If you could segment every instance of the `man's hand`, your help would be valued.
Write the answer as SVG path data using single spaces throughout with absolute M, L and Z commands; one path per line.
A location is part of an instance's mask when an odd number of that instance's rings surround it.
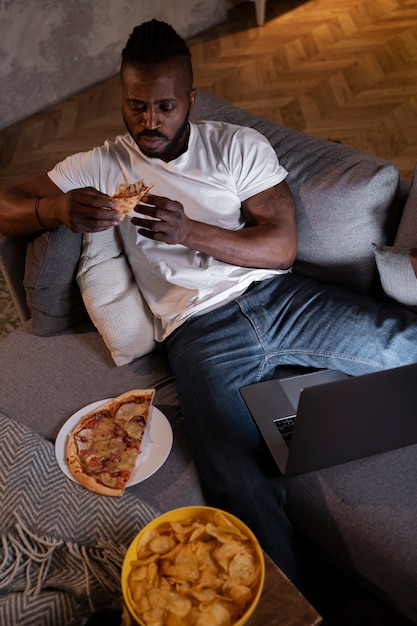
M 136 226 L 138 226 L 138 233 L 150 239 L 163 242 L 170 244 L 182 244 L 186 245 L 187 238 L 192 228 L 193 221 L 186 216 L 182 205 L 178 202 L 162 197 L 150 194 L 147 194 L 143 200 L 146 204 L 140 204 L 134 210 L 142 216 L 134 217 L 130 221 Z
M 61 223 L 66 225 L 69 229 L 77 233 L 88 232 L 97 232 L 106 230 L 118 224 L 122 216 L 116 209 L 117 203 L 108 196 L 90 188 L 73 190 L 59 196 L 52 196 L 42 199 L 43 207 L 45 213 L 49 205 L 51 208 L 51 215 L 55 214 Z M 42 212 L 42 217 L 46 214 Z
M 0 190 L 0 232 L 10 236 L 27 236 L 45 229 L 53 228 L 64 225 L 76 233 L 103 231 L 119 223 L 121 216 L 116 209 L 116 202 L 108 196 L 92 188 L 77 189 L 64 193 L 52 182 L 48 175 L 44 174 L 26 180 L 13 187 Z
M 170 244 L 181 244 L 189 248 L 212 256 L 220 261 L 245 267 L 283 269 L 289 269 L 294 261 L 297 249 L 297 238 L 294 200 L 286 183 L 283 181 L 277 185 L 253 196 L 242 203 L 241 209 L 246 221 L 246 226 L 234 231 L 188 218 L 181 203 L 162 197 L 149 194 L 142 200 L 147 204 L 138 206 L 134 209 L 141 216 L 131 217 L 131 222 L 138 227 L 138 233 L 150 239 Z

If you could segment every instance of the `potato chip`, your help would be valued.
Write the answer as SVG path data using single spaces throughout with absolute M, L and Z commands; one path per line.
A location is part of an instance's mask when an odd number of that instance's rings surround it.
M 156 530 L 150 529 L 149 530 L 145 530 L 144 534 L 140 537 L 138 543 L 137 547 L 137 551 L 142 557 L 146 554 L 147 554 L 146 550 L 149 543 L 152 539 L 159 535 L 159 534 Z
M 178 593 L 171 593 L 168 600 L 166 607 L 170 612 L 181 617 L 188 615 L 191 609 L 192 605 L 191 598 L 185 597 Z
M 175 563 L 167 568 L 167 575 L 172 578 L 174 583 L 176 582 L 197 581 L 199 577 L 198 567 L 189 563 L 183 563 L 175 564 Z
M 229 567 L 229 574 L 232 579 L 237 579 L 243 582 L 244 584 L 249 585 L 253 583 L 258 573 L 254 558 L 254 554 L 248 551 L 243 551 L 235 555 L 232 560 Z
M 202 605 L 201 609 L 201 613 L 199 617 L 196 622 L 196 626 L 205 626 L 208 624 L 215 626 L 231 626 L 232 623 L 230 613 L 220 601 L 216 601 L 206 605 Z
M 218 569 L 216 568 L 212 571 L 207 568 L 201 570 L 201 572 L 199 580 L 195 586 L 196 589 L 203 588 L 208 588 L 216 590 L 223 588 L 223 582 L 221 578 L 218 573 Z
M 214 600 L 217 596 L 215 588 L 209 587 L 203 588 L 205 587 L 192 587 L 190 592 L 194 598 L 201 602 L 210 602 Z
M 230 564 L 233 558 L 245 552 L 247 549 L 250 550 L 250 546 L 246 547 L 247 546 L 240 541 L 233 539 L 226 543 L 222 543 L 214 550 L 213 555 L 214 558 L 221 568 L 226 571 L 229 571 Z
M 237 606 L 241 609 L 245 607 L 251 600 L 252 594 L 250 587 L 244 585 L 238 584 L 232 584 L 228 592 L 229 596 Z
M 164 609 L 151 609 L 143 613 L 143 618 L 147 626 L 164 626 Z
M 158 535 L 150 540 L 148 546 L 150 551 L 157 554 L 162 555 L 171 551 L 175 548 L 177 544 L 174 537 L 166 535 Z

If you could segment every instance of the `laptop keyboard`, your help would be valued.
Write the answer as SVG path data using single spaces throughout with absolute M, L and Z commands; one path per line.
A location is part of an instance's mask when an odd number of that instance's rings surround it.
M 288 447 L 289 447 L 293 432 L 294 428 L 295 421 L 295 417 L 290 417 L 274 420 L 274 424 L 276 425 Z

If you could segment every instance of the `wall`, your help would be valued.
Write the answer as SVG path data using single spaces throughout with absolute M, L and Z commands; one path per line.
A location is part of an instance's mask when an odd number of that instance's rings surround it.
M 228 0 L 0 0 L 0 130 L 64 98 L 115 74 L 119 69 L 121 49 L 135 25 L 153 18 L 167 21 L 186 39 L 226 19 Z

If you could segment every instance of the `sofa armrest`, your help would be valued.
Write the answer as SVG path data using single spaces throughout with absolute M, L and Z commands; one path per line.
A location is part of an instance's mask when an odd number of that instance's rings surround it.
M 25 268 L 25 260 L 26 256 L 27 240 L 23 238 L 12 238 L 0 233 L 0 267 L 20 319 L 22 323 L 30 319 L 30 312 L 27 305 L 25 289 L 23 283 Z

